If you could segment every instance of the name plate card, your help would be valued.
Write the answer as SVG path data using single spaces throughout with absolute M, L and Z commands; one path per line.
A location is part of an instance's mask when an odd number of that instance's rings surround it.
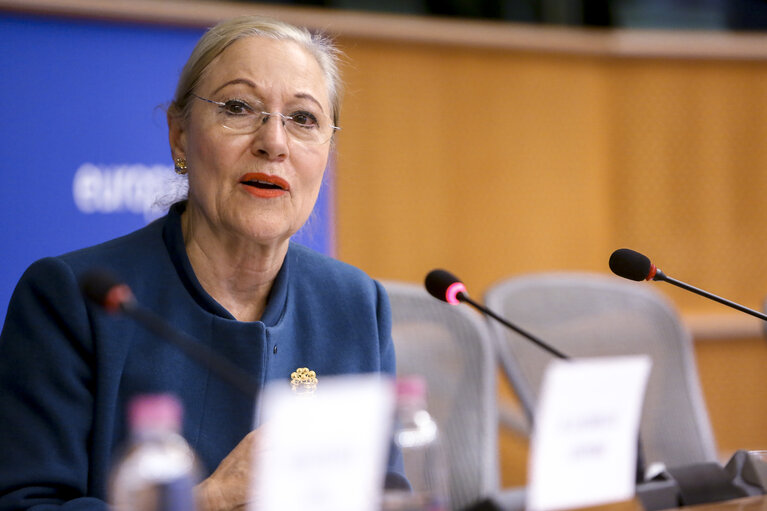
M 254 494 L 250 511 L 310 510 L 315 511 L 377 511 L 380 505 L 389 450 L 394 399 L 392 383 L 379 375 L 321 378 L 314 393 L 297 393 L 288 386 L 269 386 L 265 392 L 262 405 L 264 435 L 262 448 L 257 452 Z
M 527 511 L 547 511 L 587 507 L 628 500 L 634 497 L 639 428 L 643 398 L 652 362 L 648 356 L 628 356 L 563 360 L 554 360 L 549 365 L 544 376 L 531 443 L 528 471 Z

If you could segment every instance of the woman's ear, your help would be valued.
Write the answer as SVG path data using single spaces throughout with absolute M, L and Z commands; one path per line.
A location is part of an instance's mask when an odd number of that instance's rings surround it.
M 178 158 L 186 158 L 186 134 L 184 117 L 180 115 L 175 115 L 168 111 L 167 116 L 167 120 L 169 131 L 169 140 L 172 157 L 174 160 Z

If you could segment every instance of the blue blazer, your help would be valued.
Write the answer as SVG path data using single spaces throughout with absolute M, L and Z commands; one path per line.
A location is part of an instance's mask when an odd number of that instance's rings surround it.
M 66 509 L 104 509 L 107 477 L 116 447 L 126 439 L 124 413 L 126 402 L 137 393 L 172 392 L 184 403 L 184 434 L 210 473 L 253 427 L 258 398 L 238 391 L 172 345 L 162 341 L 129 318 L 110 315 L 84 301 L 79 290 L 78 277 L 92 268 L 107 268 L 130 286 L 138 302 L 247 371 L 261 388 L 268 380 L 290 381 L 290 374 L 301 366 L 315 371 L 321 383 L 323 376 L 357 373 L 396 374 L 389 301 L 381 285 L 357 269 L 292 242 L 273 286 L 261 322 L 239 322 L 204 291 L 195 276 L 185 252 L 180 222 L 185 203 L 179 203 L 163 218 L 131 234 L 90 248 L 34 262 L 21 278 L 12 296 L 0 341 L 0 509 L 26 509 L 41 505 L 60 505 Z M 401 461 L 393 451 L 386 480 L 397 485 L 403 479 Z

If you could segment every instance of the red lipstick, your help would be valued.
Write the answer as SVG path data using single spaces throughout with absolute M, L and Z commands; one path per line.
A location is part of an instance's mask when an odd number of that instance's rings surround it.
M 239 182 L 244 186 L 246 191 L 255 197 L 264 198 L 270 198 L 279 197 L 290 190 L 290 186 L 287 181 L 277 176 L 263 173 L 247 173 L 240 178 Z

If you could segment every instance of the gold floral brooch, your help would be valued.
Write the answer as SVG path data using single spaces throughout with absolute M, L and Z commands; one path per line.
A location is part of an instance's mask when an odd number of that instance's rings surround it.
M 291 375 L 291 389 L 295 392 L 301 394 L 310 394 L 315 392 L 318 382 L 315 371 L 309 369 L 305 367 L 295 370 Z

